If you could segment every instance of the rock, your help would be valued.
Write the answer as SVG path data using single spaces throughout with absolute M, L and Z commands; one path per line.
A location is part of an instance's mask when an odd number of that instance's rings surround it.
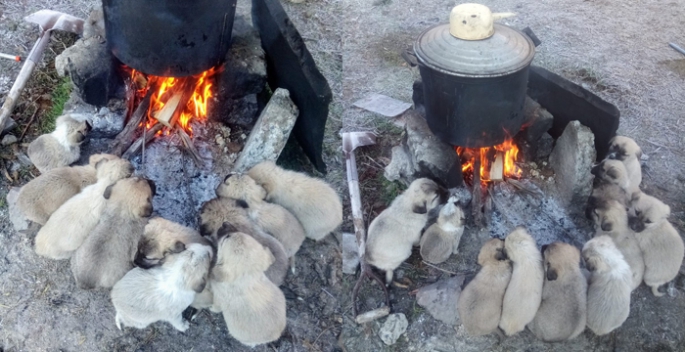
M 359 265 L 359 259 L 358 246 L 355 234 L 347 233 L 342 233 L 342 242 L 343 264 L 343 273 L 348 274 L 355 274 Z
M 401 335 L 405 333 L 408 326 L 408 321 L 403 313 L 396 313 L 388 316 L 388 317 L 382 325 L 379 332 L 379 336 L 383 342 L 387 345 L 393 345 Z
M 433 284 L 420 288 L 416 294 L 417 304 L 423 307 L 436 319 L 448 325 L 458 325 L 460 320 L 457 308 L 457 304 L 461 291 L 461 287 L 465 278 L 462 274 L 448 279 L 439 281 Z
M 77 119 L 82 120 L 86 119 L 92 124 L 92 129 L 89 133 L 89 138 L 113 138 L 123 130 L 125 124 L 126 112 L 126 106 L 118 99 L 110 99 L 105 107 L 98 109 L 94 106 L 84 102 L 80 95 L 76 92 L 72 92 L 69 100 L 65 103 L 64 112 L 78 116 Z
M 84 23 L 83 30 L 82 38 L 89 38 L 94 37 L 100 40 L 105 40 L 105 25 L 103 12 L 101 8 L 97 8 L 92 11 L 87 19 Z
M 435 180 L 446 181 L 449 188 L 459 186 L 464 182 L 458 157 L 454 148 L 438 139 L 430 130 L 424 117 L 417 110 L 410 110 L 404 115 L 405 123 L 405 137 L 402 141 L 402 147 L 407 155 L 402 155 L 402 149 L 393 148 L 393 159 L 387 168 L 385 174 L 393 179 L 399 179 L 408 184 L 416 178 L 423 177 L 429 177 Z M 406 160 L 407 156 L 410 161 Z
M 80 38 L 74 45 L 65 50 L 55 58 L 55 68 L 60 76 L 69 76 L 74 84 L 78 93 L 86 103 L 98 106 L 105 106 L 110 98 L 115 96 L 119 87 L 123 84 L 122 78 L 114 68 L 112 55 L 108 49 L 105 41 L 98 37 Z
M 4 134 L 8 133 L 17 126 L 17 125 L 16 121 L 11 118 L 8 118 L 2 131 L 0 131 L 0 135 L 4 135 Z
M 280 154 L 288 139 L 297 119 L 298 113 L 298 109 L 292 101 L 288 90 L 279 88 L 274 93 L 267 105 L 260 115 L 247 140 L 234 168 L 235 172 L 243 172 L 262 161 L 270 160 L 275 162 Z
M 554 140 L 552 136 L 548 133 L 544 133 L 538 141 L 537 144 L 537 149 L 536 153 L 535 158 L 540 159 L 547 159 L 551 153 L 554 145 Z
M 520 149 L 523 156 L 523 160 L 534 160 L 537 155 L 537 150 L 539 146 L 539 139 L 553 126 L 553 116 L 536 102 L 526 95 L 523 112 L 525 120 L 523 130 L 515 136 L 515 140 Z
M 300 109 L 301 114 L 293 131 L 294 136 L 309 159 L 318 171 L 325 173 L 326 168 L 322 156 L 324 131 L 328 115 L 329 105 L 332 99 L 332 93 L 327 81 L 318 69 L 302 38 L 285 11 L 279 0 L 252 0 L 252 19 L 255 26 L 259 31 L 262 46 L 266 53 L 269 85 L 273 88 L 279 87 L 288 89 L 294 102 Z
M 572 214 L 581 214 L 584 210 L 589 196 L 592 190 L 592 180 L 591 170 L 596 158 L 596 152 L 594 146 L 594 136 L 591 130 L 577 121 L 572 121 L 567 126 L 562 134 L 557 140 L 549 159 L 550 164 L 556 174 L 555 181 L 556 190 L 555 195 L 561 204 Z
M 13 144 L 17 142 L 18 141 L 17 137 L 11 134 L 6 134 L 8 135 L 5 135 L 0 143 L 1 144 L 4 146 L 8 146 Z
M 21 210 L 17 207 L 17 203 L 19 192 L 22 189 L 19 187 L 12 187 L 8 193 L 6 198 L 8 206 L 9 212 L 9 217 L 12 224 L 16 232 L 23 232 L 29 229 L 30 221 L 26 218 Z

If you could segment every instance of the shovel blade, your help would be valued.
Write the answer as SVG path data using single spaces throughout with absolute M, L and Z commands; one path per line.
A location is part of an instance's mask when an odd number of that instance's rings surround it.
M 350 153 L 358 147 L 372 145 L 376 144 L 376 134 L 369 132 L 344 132 L 343 135 L 343 152 L 346 154 Z
M 70 32 L 82 35 L 84 20 L 77 17 L 60 12 L 51 10 L 41 10 L 23 18 L 28 22 L 38 24 L 42 31 L 47 31 L 58 30 Z

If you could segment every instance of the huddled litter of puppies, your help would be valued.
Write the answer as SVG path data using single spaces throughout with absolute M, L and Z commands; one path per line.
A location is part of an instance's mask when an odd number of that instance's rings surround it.
M 79 145 L 90 126 L 64 115 L 58 119 L 55 132 L 40 137 L 29 147 L 30 157 L 42 174 L 22 187 L 17 204 L 30 220 L 42 225 L 35 239 L 35 250 L 38 255 L 53 259 L 70 259 L 73 275 L 79 289 L 111 288 L 111 299 L 116 311 L 114 322 L 118 328 L 133 327 L 141 329 L 158 321 L 166 321 L 178 330 L 185 331 L 190 325 L 182 313 L 189 307 L 222 313 L 230 335 L 243 344 L 253 346 L 278 340 L 286 326 L 286 300 L 280 289 L 289 267 L 305 238 L 319 241 L 342 224 L 342 205 L 339 197 L 328 183 L 301 173 L 285 170 L 268 161 L 256 165 L 246 174 L 229 174 L 216 190 L 216 197 L 201 207 L 199 231 L 160 217 L 153 217 L 152 199 L 155 194 L 154 182 L 133 175 L 134 169 L 130 162 L 109 154 L 92 154 L 87 165 L 69 167 L 80 156 Z
M 656 297 L 663 296 L 658 288 L 677 277 L 685 252 L 685 244 L 675 228 L 669 223 L 670 207 L 656 198 L 641 191 L 641 148 L 629 137 L 617 136 L 611 140 L 609 156 L 592 168 L 594 183 L 585 214 L 594 221 L 595 235 L 580 250 L 572 245 L 560 242 L 543 245 L 540 252 L 534 238 L 522 227 L 517 227 L 504 240 L 492 239 L 484 244 L 478 256 L 479 273 L 463 288 L 456 308 L 467 332 L 474 336 L 496 333 L 511 336 L 527 328 L 536 336 L 545 341 L 561 341 L 571 339 L 582 333 L 586 326 L 597 335 L 607 334 L 621 326 L 630 313 L 630 294 L 644 281 Z M 456 253 L 464 228 L 464 214 L 455 198 L 451 198 L 444 204 L 445 193 L 434 181 L 422 177 L 416 180 L 373 220 L 369 228 L 366 251 L 368 263 L 386 272 L 386 283 L 391 284 L 394 270 L 411 255 L 412 247 L 420 244 L 420 256 L 429 263 L 441 263 Z M 589 274 L 581 269 L 581 257 Z

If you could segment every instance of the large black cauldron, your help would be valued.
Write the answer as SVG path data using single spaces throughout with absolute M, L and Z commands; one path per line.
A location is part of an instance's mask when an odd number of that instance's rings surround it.
M 128 66 L 150 75 L 179 77 L 197 74 L 222 63 L 229 48 L 237 0 L 103 0 L 103 7 L 108 45 L 115 57 Z

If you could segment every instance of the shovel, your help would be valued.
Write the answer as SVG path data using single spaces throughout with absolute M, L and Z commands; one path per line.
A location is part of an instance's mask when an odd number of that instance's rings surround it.
M 76 17 L 59 12 L 50 10 L 41 10 L 26 17 L 25 20 L 39 25 L 41 32 L 38 40 L 30 52 L 0 111 L 0 131 L 3 131 L 5 125 L 11 113 L 35 66 L 41 61 L 42 55 L 50 39 L 50 32 L 54 30 L 60 30 L 80 34 L 82 33 L 83 29 L 84 20 Z
M 390 311 L 389 297 L 387 289 L 381 279 L 373 273 L 365 258 L 366 236 L 366 232 L 364 224 L 356 162 L 354 151 L 357 147 L 372 145 L 376 144 L 376 135 L 370 132 L 347 132 L 343 134 L 343 151 L 346 162 L 347 175 L 353 221 L 355 229 L 355 234 L 359 248 L 358 252 L 360 260 L 361 271 L 360 276 L 355 285 L 353 290 L 352 297 L 354 309 L 355 319 L 359 324 L 369 321 L 388 315 Z M 386 302 L 386 306 L 363 314 L 359 315 L 356 300 L 358 293 L 362 283 L 365 278 L 376 281 L 380 285 L 384 292 Z

